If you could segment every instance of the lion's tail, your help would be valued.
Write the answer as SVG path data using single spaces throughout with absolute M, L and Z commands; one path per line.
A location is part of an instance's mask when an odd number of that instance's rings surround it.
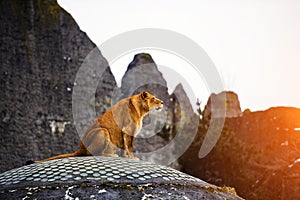
M 34 161 L 30 160 L 26 162 L 26 166 L 27 165 L 35 163 L 43 162 L 52 160 L 65 158 L 79 156 L 81 155 L 76 151 L 77 152 L 67 154 L 63 154 L 55 156 L 45 159 L 37 161 Z
M 45 159 L 37 161 L 35 162 L 43 162 L 52 160 L 65 158 L 78 156 L 80 155 L 76 152 L 72 153 L 66 154 L 63 154 L 55 156 Z

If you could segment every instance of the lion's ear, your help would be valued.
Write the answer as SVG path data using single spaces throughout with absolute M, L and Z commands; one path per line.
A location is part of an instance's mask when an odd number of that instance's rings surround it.
M 144 91 L 141 93 L 141 97 L 143 100 L 147 98 L 148 96 L 148 92 Z

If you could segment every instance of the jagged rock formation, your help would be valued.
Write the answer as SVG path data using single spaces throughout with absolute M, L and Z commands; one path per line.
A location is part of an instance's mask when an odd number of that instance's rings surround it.
M 216 94 L 212 93 L 208 100 L 208 101 L 205 107 L 204 113 L 204 117 L 210 116 L 213 112 L 213 117 L 218 118 L 226 118 L 237 117 L 241 115 L 242 114 L 237 94 L 231 91 L 223 91 L 222 93 Z
M 237 196 L 233 188 L 225 187 L 219 187 L 212 185 L 193 177 L 168 167 L 157 165 L 150 163 L 135 161 L 128 159 L 105 157 L 80 157 L 50 161 L 43 163 L 39 163 L 19 168 L 0 174 L 0 199 L 19 199 L 23 198 L 40 199 L 64 199 L 143 199 L 205 199 L 209 200 L 216 199 L 226 199 L 237 200 L 242 199 Z
M 22 1 L 14 0 L 0 2 L 0 33 L 1 37 L 0 50 L 1 59 L 0 80 L 0 131 L 1 135 L 0 158 L 0 171 L 2 172 L 10 168 L 23 165 L 27 159 L 38 159 L 67 152 L 71 152 L 76 149 L 79 142 L 79 137 L 73 124 L 72 109 L 72 95 L 76 74 L 87 55 L 96 47 L 85 33 L 81 31 L 72 17 L 53 0 L 42 1 L 32 0 Z M 116 84 L 106 61 L 98 49 L 94 61 L 99 69 L 105 70 L 101 78 L 92 75 L 87 77 L 86 83 L 99 81 L 96 96 L 96 102 L 107 102 L 106 105 L 96 106 L 98 114 L 106 110 L 105 106 L 110 107 L 109 99 L 112 91 Z M 92 116 L 87 116 L 82 119 L 86 125 Z M 90 101 L 91 106 L 95 106 L 95 102 Z M 76 84 L 85 85 L 81 82 Z

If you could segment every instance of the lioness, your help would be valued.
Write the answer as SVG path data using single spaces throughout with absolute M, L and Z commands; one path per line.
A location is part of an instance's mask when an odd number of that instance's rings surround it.
M 148 92 L 144 91 L 136 95 L 123 99 L 117 103 L 109 110 L 95 120 L 84 135 L 77 151 L 73 153 L 60 155 L 39 161 L 40 162 L 56 159 L 78 156 L 103 155 L 117 157 L 118 150 L 123 149 L 123 157 L 127 157 L 138 160 L 133 153 L 133 146 L 134 138 L 142 127 L 142 121 L 144 116 L 153 110 L 161 110 L 163 107 L 163 101 L 157 98 Z

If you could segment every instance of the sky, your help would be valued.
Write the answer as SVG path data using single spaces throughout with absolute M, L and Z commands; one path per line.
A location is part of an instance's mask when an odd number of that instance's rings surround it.
M 204 50 L 216 67 L 221 78 L 224 89 L 233 91 L 238 94 L 242 110 L 248 108 L 253 111 L 258 110 L 264 110 L 274 106 L 287 106 L 300 107 L 300 96 L 299 92 L 300 74 L 300 1 L 294 0 L 247 0 L 243 1 L 231 0 L 224 1 L 218 0 L 207 1 L 197 0 L 190 1 L 166 0 L 153 0 L 149 1 L 133 0 L 111 0 L 107 1 L 91 0 L 57 0 L 61 7 L 71 14 L 80 27 L 101 50 L 101 45 L 124 32 L 146 28 L 167 29 L 185 36 L 193 41 Z M 193 71 L 194 69 L 188 61 L 183 59 L 175 53 L 157 49 L 134 49 L 129 52 L 125 52 L 109 64 L 118 83 L 135 53 L 146 52 L 150 53 L 169 84 L 170 90 L 174 89 L 177 83 L 182 81 L 184 88 L 191 87 L 188 93 L 192 100 L 198 98 L 205 104 L 210 93 L 215 91 L 211 91 L 201 76 Z M 173 79 L 168 70 L 175 72 L 182 78 Z M 101 51 L 105 58 L 106 52 Z

